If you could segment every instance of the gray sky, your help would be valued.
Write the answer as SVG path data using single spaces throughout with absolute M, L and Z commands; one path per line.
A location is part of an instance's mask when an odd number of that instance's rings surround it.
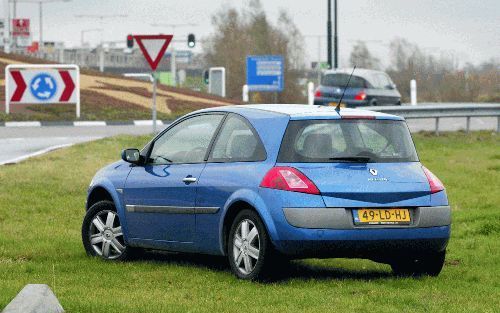
M 462 63 L 467 62 L 477 63 L 493 58 L 500 60 L 500 0 L 386 0 L 382 1 L 368 0 L 339 0 L 339 18 L 340 58 L 341 66 L 346 64 L 352 46 L 356 40 L 365 40 L 372 52 L 385 63 L 387 59 L 387 47 L 390 40 L 396 37 L 402 37 L 416 43 L 427 52 L 437 55 L 444 54 L 454 54 Z M 187 32 L 194 32 L 199 39 L 212 32 L 211 15 L 218 10 L 229 6 L 242 7 L 248 0 L 112 0 L 73 0 L 68 3 L 48 3 L 44 5 L 44 40 L 49 41 L 65 41 L 67 46 L 80 45 L 81 30 L 102 27 L 106 30 L 102 33 L 85 33 L 85 39 L 96 45 L 102 38 L 107 41 L 124 41 L 127 33 L 171 33 L 169 29 L 151 27 L 150 23 L 197 23 L 197 27 L 179 28 L 176 32 L 178 38 L 184 39 Z M 286 9 L 304 35 L 326 35 L 326 0 L 261 0 L 264 8 L 273 22 L 281 9 Z M 34 39 L 38 41 L 38 4 L 19 3 L 18 8 L 18 16 L 31 18 Z M 128 14 L 127 18 L 106 19 L 101 23 L 98 19 L 74 18 L 74 14 Z M 309 37 L 305 41 L 307 56 L 307 61 L 316 60 L 318 53 L 318 39 Z M 322 38 L 321 47 L 321 57 L 326 60 L 326 38 Z M 182 43 L 178 43 L 177 50 L 186 46 Z

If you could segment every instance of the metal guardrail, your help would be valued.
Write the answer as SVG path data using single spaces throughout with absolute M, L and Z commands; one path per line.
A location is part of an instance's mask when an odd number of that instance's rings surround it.
M 500 132 L 500 103 L 490 103 L 486 104 L 472 103 L 457 103 L 453 104 L 449 103 L 445 104 L 424 103 L 416 106 L 410 106 L 406 105 L 398 106 L 385 106 L 365 107 L 361 108 L 364 109 L 401 116 L 407 119 L 414 119 L 435 118 L 435 133 L 439 135 L 439 123 L 441 118 L 466 117 L 466 132 L 470 132 L 470 121 L 472 117 L 497 117 L 497 132 Z

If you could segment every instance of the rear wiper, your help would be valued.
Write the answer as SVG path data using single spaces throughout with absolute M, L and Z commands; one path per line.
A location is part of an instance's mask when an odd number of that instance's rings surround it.
M 364 163 L 370 162 L 371 158 L 370 157 L 362 156 L 353 156 L 351 157 L 335 157 L 329 158 L 329 160 L 336 161 L 357 162 Z

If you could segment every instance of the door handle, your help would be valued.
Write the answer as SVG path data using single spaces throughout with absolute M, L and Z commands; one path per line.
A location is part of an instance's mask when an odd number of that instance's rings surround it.
M 193 177 L 190 175 L 186 177 L 182 180 L 185 184 L 195 183 L 197 180 L 197 178 L 195 177 Z

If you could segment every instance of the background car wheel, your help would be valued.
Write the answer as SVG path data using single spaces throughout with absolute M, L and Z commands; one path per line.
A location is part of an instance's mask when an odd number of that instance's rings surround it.
M 274 250 L 270 241 L 266 230 L 258 214 L 250 210 L 242 210 L 235 218 L 232 224 L 228 239 L 228 256 L 230 265 L 235 275 L 241 279 L 251 280 L 265 278 L 269 275 L 269 269 L 273 261 Z
M 376 99 L 372 99 L 369 103 L 369 106 L 377 106 L 377 100 Z
M 83 244 L 88 255 L 97 256 L 109 260 L 122 260 L 127 258 L 130 248 L 127 247 L 124 241 L 121 225 L 116 209 L 113 203 L 109 201 L 100 201 L 93 205 L 87 212 L 83 221 L 82 228 L 82 238 Z
M 433 253 L 417 258 L 407 259 L 401 259 L 396 261 L 391 264 L 391 268 L 396 275 L 407 276 L 419 276 L 421 275 L 438 276 L 442 269 L 445 261 L 445 256 L 446 252 L 444 250 L 443 252 Z

